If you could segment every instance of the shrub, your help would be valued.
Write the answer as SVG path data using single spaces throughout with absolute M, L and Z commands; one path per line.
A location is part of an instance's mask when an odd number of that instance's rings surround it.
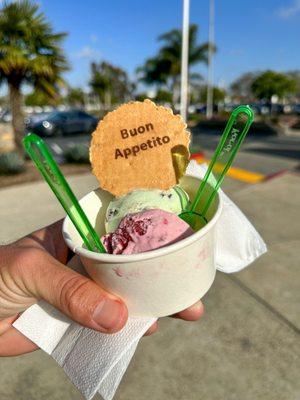
M 67 162 L 72 163 L 76 163 L 87 164 L 90 162 L 89 159 L 89 150 L 87 146 L 82 144 L 76 144 L 78 145 L 74 145 L 66 150 L 64 153 L 64 157 Z
M 5 153 L 0 154 L 0 174 L 17 174 L 23 172 L 25 168 L 25 164 L 24 161 L 16 151 Z
M 280 121 L 279 116 L 272 116 L 270 119 L 270 120 L 272 123 L 277 125 L 279 122 Z

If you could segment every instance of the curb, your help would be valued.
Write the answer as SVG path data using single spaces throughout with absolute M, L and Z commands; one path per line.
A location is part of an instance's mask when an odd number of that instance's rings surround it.
M 266 176 L 259 173 L 257 173 L 239 168 L 233 167 L 232 167 L 227 171 L 227 176 L 228 176 L 236 180 L 251 184 L 254 184 L 262 182 L 265 180 Z M 195 160 L 199 163 L 203 163 L 204 162 L 209 163 L 209 160 L 205 159 L 203 151 L 198 153 L 193 153 L 190 158 Z M 216 164 L 215 168 L 217 172 L 221 167 Z
M 290 172 L 289 170 L 285 169 L 283 170 L 281 170 L 274 173 L 266 176 L 264 180 L 265 182 L 268 181 L 275 179 L 281 176 L 286 174 L 286 173 Z

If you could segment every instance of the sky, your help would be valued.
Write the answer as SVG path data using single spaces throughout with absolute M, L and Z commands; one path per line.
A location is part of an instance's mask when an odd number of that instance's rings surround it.
M 56 30 L 69 33 L 63 45 L 73 69 L 65 75 L 68 82 L 73 86 L 87 87 L 89 76 L 89 65 L 92 60 L 106 60 L 125 69 L 133 77 L 137 66 L 142 65 L 146 58 L 154 56 L 159 47 L 158 36 L 167 31 L 182 26 L 182 0 L 42 0 L 38 3 Z M 226 87 L 239 75 L 248 71 L 270 69 L 281 71 L 300 69 L 300 0 L 254 0 L 247 2 L 239 0 L 215 0 L 215 43 L 218 49 L 214 59 L 214 80 L 216 84 Z M 208 26 L 209 0 L 191 0 L 190 21 L 199 25 L 198 43 L 208 41 Z M 207 68 L 200 64 L 194 69 L 206 78 Z

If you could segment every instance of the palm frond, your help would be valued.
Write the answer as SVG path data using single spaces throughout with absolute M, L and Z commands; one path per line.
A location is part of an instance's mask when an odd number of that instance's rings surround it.
M 54 33 L 51 25 L 46 19 L 45 15 L 39 11 L 39 5 L 33 3 L 27 0 L 20 0 L 20 1 L 9 3 L 5 3 L 0 11 L 0 74 L 2 78 L 13 83 L 19 84 L 23 81 L 37 85 L 39 80 L 41 80 L 41 87 L 44 87 L 47 92 L 51 92 L 50 85 L 54 85 L 62 79 L 62 74 L 69 69 L 68 63 L 61 44 L 67 34 L 63 32 Z
M 166 84 L 170 79 L 174 82 L 178 82 L 180 75 L 181 67 L 182 35 L 181 30 L 174 29 L 159 36 L 158 39 L 162 44 L 156 56 L 148 59 L 145 61 L 144 65 L 138 68 L 137 72 L 141 81 L 147 84 L 151 84 L 155 83 L 160 84 Z M 195 65 L 201 62 L 207 63 L 208 59 L 208 43 L 201 44 L 197 44 L 198 26 L 192 23 L 189 28 L 189 65 Z

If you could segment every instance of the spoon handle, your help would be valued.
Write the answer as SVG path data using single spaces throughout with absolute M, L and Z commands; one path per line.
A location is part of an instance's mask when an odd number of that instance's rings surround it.
M 88 219 L 58 166 L 43 140 L 38 136 L 34 134 L 29 134 L 23 139 L 23 143 L 27 152 L 43 176 L 68 215 L 82 238 L 86 246 L 89 250 L 98 252 L 105 253 L 106 251 L 97 234 Z
M 212 201 L 235 157 L 237 152 L 241 145 L 253 121 L 254 117 L 252 109 L 248 106 L 240 106 L 234 109 L 228 121 L 223 134 L 211 161 L 204 178 L 200 186 L 195 199 L 191 207 L 190 211 L 197 212 L 205 217 L 206 213 L 209 208 Z M 205 201 L 200 210 L 198 208 L 201 197 L 205 194 Z M 215 172 L 219 175 L 216 181 L 212 173 Z

